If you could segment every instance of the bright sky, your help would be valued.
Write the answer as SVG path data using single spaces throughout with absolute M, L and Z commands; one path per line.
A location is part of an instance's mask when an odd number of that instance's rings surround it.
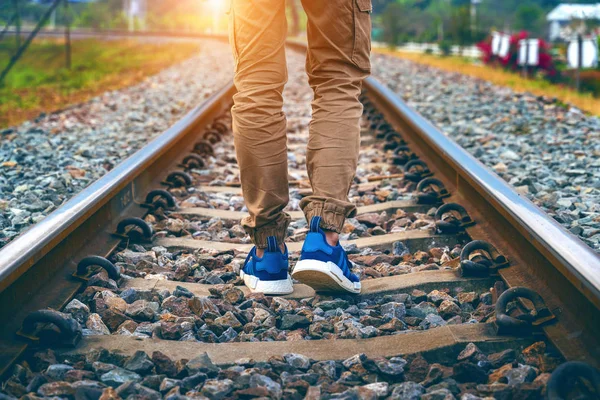
M 226 2 L 230 0 L 208 0 L 213 10 L 220 10 L 224 8 Z

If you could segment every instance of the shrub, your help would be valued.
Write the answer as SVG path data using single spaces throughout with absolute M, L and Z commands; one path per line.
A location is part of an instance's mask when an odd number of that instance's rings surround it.
M 482 53 L 482 61 L 487 64 L 499 64 L 508 69 L 516 70 L 521 67 L 518 64 L 519 41 L 530 37 L 528 32 L 523 31 L 512 35 L 509 42 L 509 51 L 506 57 L 502 58 L 492 54 L 492 38 L 490 37 L 476 45 Z M 551 52 L 551 46 L 543 40 L 540 39 L 540 44 L 539 65 L 535 67 L 531 67 L 533 75 L 540 71 L 548 77 L 552 77 L 556 75 L 556 70 Z
M 452 45 L 450 41 L 444 41 L 446 40 L 439 42 L 439 47 L 440 51 L 443 56 L 447 56 L 451 55 L 451 53 Z

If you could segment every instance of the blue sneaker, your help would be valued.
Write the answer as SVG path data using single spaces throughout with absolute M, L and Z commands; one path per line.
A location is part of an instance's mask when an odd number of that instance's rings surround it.
M 340 244 L 333 246 L 329 245 L 326 240 L 325 233 L 320 228 L 321 217 L 312 217 L 310 224 L 310 230 L 305 240 L 302 250 L 300 258 L 293 270 L 292 277 L 297 280 L 312 287 L 316 291 L 346 291 L 355 294 L 360 293 L 361 289 L 360 278 L 351 272 L 351 263 L 348 259 L 347 254 Z
M 244 281 L 245 285 L 253 292 L 258 292 L 270 295 L 281 295 L 293 293 L 293 284 L 288 271 L 288 254 L 287 247 L 282 255 L 274 235 L 267 238 L 268 246 L 262 258 L 259 258 L 256 254 L 256 247 L 253 247 L 246 259 L 243 267 L 240 271 L 240 276 Z

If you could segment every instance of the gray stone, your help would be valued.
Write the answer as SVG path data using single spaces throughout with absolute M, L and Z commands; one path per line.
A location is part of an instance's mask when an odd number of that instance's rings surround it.
M 403 319 L 406 314 L 406 308 L 404 304 L 395 302 L 389 302 L 381 306 L 381 314 L 391 319 L 392 318 Z
M 457 383 L 454 379 L 450 378 L 448 378 L 437 384 L 431 386 L 427 388 L 427 392 L 433 392 L 438 390 L 445 389 L 449 390 L 456 397 L 459 393 L 460 395 L 461 390 Z
M 433 328 L 447 325 L 447 323 L 441 316 L 433 314 L 428 314 L 425 318 L 419 325 L 421 327 L 425 329 Z
M 419 400 L 420 396 L 425 392 L 425 388 L 421 385 L 417 383 L 413 382 L 404 382 L 394 387 L 390 399 L 395 400 Z
M 124 368 L 131 371 L 135 372 L 139 374 L 146 374 L 150 372 L 154 368 L 154 364 L 148 356 L 144 351 L 136 351 L 132 357 L 124 364 Z
M 160 393 L 165 393 L 176 387 L 181 385 L 181 380 L 177 379 L 168 378 L 164 378 L 161 382 L 159 388 Z
M 284 355 L 284 358 L 289 365 L 295 368 L 305 371 L 309 369 L 311 364 L 309 358 L 299 354 L 289 353 Z
M 238 334 L 232 327 L 228 327 L 219 337 L 218 340 L 220 343 L 224 343 L 233 341 L 238 335 Z M 192 336 L 193 338 L 193 333 Z
M 73 370 L 73 367 L 68 365 L 62 364 L 53 364 L 55 365 L 50 365 L 47 369 L 45 373 L 51 379 L 56 381 L 60 381 L 64 380 L 65 375 L 68 371 Z
M 406 245 L 403 242 L 397 241 L 393 243 L 393 254 L 397 256 L 402 256 L 409 255 L 410 251 Z
M 78 300 L 77 299 L 73 299 L 66 305 L 63 311 L 72 315 L 74 319 L 76 319 L 81 325 L 85 325 L 85 323 L 90 312 L 89 307 Z
M 438 306 L 445 300 L 453 301 L 454 299 L 448 294 L 442 291 L 436 290 L 432 290 L 427 296 L 428 301 L 435 304 L 437 306 Z
M 282 395 L 281 385 L 270 378 L 266 376 L 258 374 L 254 374 L 250 379 L 250 387 L 262 387 L 266 388 L 269 394 L 269 398 L 280 399 Z
M 537 374 L 534 368 L 528 365 L 524 365 L 517 368 L 513 368 L 507 371 L 504 375 L 507 381 L 506 381 L 510 386 L 514 386 L 522 384 L 522 383 L 531 382 L 536 378 Z
M 155 317 L 155 308 L 150 304 L 152 303 L 145 300 L 137 300 L 128 305 L 125 314 L 136 320 L 141 321 L 153 321 Z
M 314 364 L 311 369 L 313 371 L 317 374 L 326 376 L 333 380 L 337 379 L 336 362 L 328 360 L 330 361 L 321 361 Z
M 322 301 L 316 304 L 315 307 L 318 307 L 325 311 L 334 310 L 338 308 L 344 309 L 348 308 L 349 304 L 347 301 L 340 299 L 336 299 L 334 300 L 330 300 Z
M 187 377 L 181 380 L 181 385 L 184 389 L 189 390 L 191 390 L 200 386 L 207 380 L 207 375 L 203 373 L 197 373 L 195 374 Z
M 426 302 L 422 302 L 417 305 L 407 309 L 407 315 L 413 317 L 424 319 L 427 315 L 432 314 L 437 314 L 438 312 L 436 307 L 431 303 Z
M 145 387 L 139 383 L 132 381 L 128 381 L 121 385 L 116 389 L 116 393 L 119 397 L 124 398 L 141 398 L 151 400 L 160 400 L 161 396 L 159 392 Z
M 220 369 L 215 365 L 214 365 L 212 361 L 206 352 L 192 359 L 187 363 L 186 367 L 189 372 L 193 374 L 200 372 L 208 374 L 217 373 Z
M 285 314 L 281 320 L 280 329 L 285 330 L 291 330 L 303 327 L 306 327 L 310 325 L 310 320 L 306 317 L 302 315 L 297 315 Z
M 367 389 L 375 393 L 376 397 L 381 398 L 386 397 L 389 393 L 389 384 L 386 382 L 377 382 L 369 384 L 363 386 L 363 388 Z
M 353 366 L 358 365 L 360 365 L 367 360 L 367 356 L 363 353 L 359 354 L 357 354 L 347 359 L 342 362 L 343 366 L 347 369 L 349 369 Z
M 99 335 L 110 335 L 110 331 L 108 327 L 104 323 L 101 317 L 95 313 L 89 314 L 88 318 L 84 326 L 94 334 Z
M 140 375 L 134 372 L 121 368 L 115 368 L 110 371 L 100 376 L 100 381 L 109 386 L 116 388 L 124 383 L 132 381 L 133 382 L 138 382 L 142 379 Z
M 184 297 L 191 298 L 194 296 L 192 292 L 185 288 L 180 286 L 176 286 L 176 290 L 173 293 L 174 296 L 180 297 Z
M 470 393 L 464 393 L 460 398 L 460 400 L 479 400 L 483 398 L 474 395 Z
M 447 389 L 440 389 L 438 390 L 426 393 L 421 396 L 421 400 L 454 400 L 455 398 L 453 394 Z
M 212 400 L 219 400 L 224 399 L 233 391 L 234 387 L 234 382 L 228 378 L 223 380 L 210 380 L 206 381 L 201 391 L 202 394 Z
M 404 366 L 406 365 L 406 361 L 402 360 L 402 362 L 392 362 L 385 359 L 378 359 L 374 361 L 380 373 L 386 376 L 395 377 L 401 377 L 404 373 Z

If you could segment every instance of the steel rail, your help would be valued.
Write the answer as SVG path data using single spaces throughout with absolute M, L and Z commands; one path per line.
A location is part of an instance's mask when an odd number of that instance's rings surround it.
M 229 83 L 187 114 L 163 133 L 78 194 L 47 217 L 0 250 L 0 321 L 0 375 L 2 375 L 27 347 L 27 343 L 14 337 L 28 313 L 47 307 L 61 309 L 80 289 L 84 283 L 71 277 L 78 262 L 88 255 L 109 256 L 123 239 L 113 234 L 119 221 L 126 217 L 143 217 L 147 212 L 142 203 L 150 190 L 159 188 L 167 174 L 178 167 L 179 159 L 191 151 L 199 133 L 216 117 L 230 107 L 234 89 L 233 82 Z
M 468 152 L 446 136 L 430 122 L 400 99 L 393 91 L 373 77 L 369 77 L 365 82 L 367 89 L 385 99 L 411 128 L 429 142 L 432 147 L 454 167 L 456 171 L 466 177 L 501 208 L 513 218 L 516 223 L 525 228 L 531 237 L 530 241 L 540 249 L 547 250 L 575 277 L 576 281 L 585 287 L 588 298 L 596 304 L 600 306 L 600 256 L 577 237 L 569 232 L 528 199 L 520 195 L 505 181 L 494 173 Z
M 30 266 L 47 253 L 51 244 L 57 239 L 62 239 L 66 233 L 75 229 L 91 211 L 95 210 L 102 204 L 109 200 L 109 195 L 140 174 L 146 166 L 169 149 L 196 125 L 211 106 L 218 102 L 222 102 L 224 97 L 234 92 L 230 83 L 219 91 L 211 96 L 206 102 L 195 108 L 147 145 L 119 164 L 115 168 L 83 190 L 69 201 L 0 250 L 0 292 L 13 281 L 12 277 L 15 271 L 22 270 L 24 266 Z
M 593 305 L 595 311 L 600 310 L 600 256 L 587 245 L 551 218 L 542 210 L 526 198 L 518 194 L 510 185 L 443 133 L 429 121 L 407 105 L 395 92 L 372 76 L 363 81 L 369 97 L 375 97 L 416 141 L 418 146 L 426 147 L 429 154 L 419 151 L 424 158 L 438 166 L 438 171 L 446 174 L 447 188 L 453 184 L 459 195 L 457 201 L 470 204 L 465 183 L 487 203 L 492 204 L 494 209 L 501 210 L 502 223 L 520 233 L 520 238 L 538 250 L 540 254 L 530 253 L 536 265 L 549 261 L 562 276 Z M 287 40 L 288 46 L 298 51 L 306 51 L 308 43 L 297 40 Z M 591 323 L 597 333 L 600 334 L 600 324 Z M 540 267 L 536 277 L 543 275 Z M 479 228 L 475 228 L 478 234 L 482 233 Z M 594 350 L 600 354 L 600 348 Z M 568 295 L 563 296 L 566 302 Z M 443 158 L 443 162 L 435 162 Z
M 598 321 L 600 306 L 600 256 L 552 219 L 530 201 L 516 193 L 508 184 L 445 135 L 432 124 L 410 107 L 385 85 L 371 77 L 364 81 L 369 98 L 398 130 L 414 152 L 436 172 L 436 177 L 442 181 L 451 194 L 447 201 L 462 204 L 477 223 L 465 229 L 471 238 L 489 241 L 509 258 L 511 266 L 497 271 L 509 286 L 525 286 L 540 294 L 555 317 L 554 322 L 547 322 L 542 328 L 550 340 L 567 360 L 581 360 L 600 367 L 600 325 Z

